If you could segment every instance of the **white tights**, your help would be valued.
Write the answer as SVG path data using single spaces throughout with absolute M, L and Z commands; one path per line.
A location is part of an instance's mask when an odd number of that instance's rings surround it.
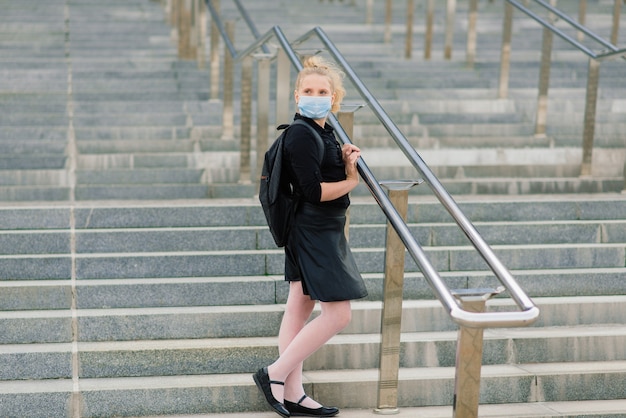
M 296 282 L 290 282 L 289 294 L 279 333 L 279 358 L 267 368 L 271 380 L 284 381 L 286 386 L 276 385 L 271 385 L 272 392 L 275 398 L 281 402 L 285 399 L 296 403 L 305 394 L 302 379 L 302 373 L 303 361 L 348 325 L 351 319 L 351 308 L 350 301 L 326 302 L 320 302 L 321 314 L 307 324 L 316 302 L 303 294 L 301 282 Z M 301 405 L 311 408 L 318 408 L 322 405 L 307 397 Z

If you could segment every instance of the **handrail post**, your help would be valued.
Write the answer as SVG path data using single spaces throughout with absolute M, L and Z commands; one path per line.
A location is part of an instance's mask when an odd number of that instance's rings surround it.
M 219 43 L 220 35 L 218 26 L 215 20 L 211 18 L 210 39 L 210 100 L 217 100 L 219 97 L 220 64 Z M 207 0 L 211 2 L 215 10 L 219 13 L 220 7 L 220 0 Z
M 447 0 L 446 17 L 445 42 L 444 54 L 444 58 L 449 60 L 452 56 L 453 42 L 454 27 L 455 23 L 456 5 L 456 0 Z
M 392 27 L 391 29 L 392 21 L 392 5 L 393 1 L 391 0 L 386 0 L 385 26 L 384 38 L 384 42 L 386 43 L 390 43 L 392 38 Z
M 271 62 L 272 56 L 268 54 L 260 54 L 255 57 L 257 61 L 257 103 L 256 107 L 257 113 L 256 152 L 256 166 L 255 177 L 259 178 L 261 174 L 261 170 L 263 163 L 265 151 L 269 145 L 269 115 L 270 93 L 270 78 Z
M 583 136 L 583 156 L 581 168 L 581 176 L 592 176 L 592 157 L 595 128 L 596 110 L 598 89 L 600 61 L 589 57 L 587 85 L 585 104 L 585 110 Z
M 427 0 L 426 17 L 426 25 L 424 41 L 424 59 L 428 61 L 431 57 L 432 43 L 433 34 L 434 16 L 434 0 Z
M 578 22 L 582 25 L 585 25 L 587 10 L 587 1 L 585 0 L 579 0 Z M 579 42 L 582 42 L 584 38 L 584 32 L 579 30 L 577 33 L 577 38 Z
M 414 0 L 407 0 L 407 6 L 406 27 L 405 50 L 405 58 L 410 59 L 412 55 L 413 26 L 414 14 Z
M 373 1 L 375 0 L 367 0 L 366 7 L 366 16 L 365 23 L 369 25 L 373 24 Z
M 477 44 L 477 33 L 476 28 L 478 9 L 478 0 L 470 0 L 469 9 L 467 39 L 466 58 L 468 67 L 473 69 L 475 61 Z
M 622 0 L 614 0 L 613 16 L 611 36 L 611 42 L 613 45 L 617 45 L 620 20 L 621 6 Z
M 505 4 L 505 11 L 503 23 L 503 36 L 501 50 L 501 57 L 498 96 L 499 99 L 507 98 L 508 93 L 510 66 L 511 44 L 513 16 L 513 6 L 507 2 Z
M 479 403 L 483 345 L 483 328 L 473 328 L 461 326 L 458 332 L 455 381 L 453 404 L 453 418 L 477 418 Z M 453 295 L 460 301 L 462 309 L 472 312 L 481 313 L 485 311 L 486 301 L 504 290 L 502 287 L 498 289 L 472 289 L 452 290 Z
M 190 46 L 192 45 L 193 7 L 191 0 L 178 0 L 176 3 L 177 14 L 178 22 L 177 20 L 178 36 L 178 57 L 181 59 L 195 59 L 195 50 Z
M 397 414 L 399 368 L 402 307 L 404 278 L 405 250 L 404 244 L 393 227 L 388 221 L 387 226 L 385 261 L 384 288 L 381 322 L 381 338 L 377 408 L 373 411 L 378 414 Z M 416 181 L 399 181 L 395 182 L 382 182 L 381 185 L 388 190 L 389 199 L 403 220 L 406 221 L 408 209 L 408 193 L 411 188 L 420 183 Z
M 241 82 L 240 105 L 240 168 L 239 183 L 246 184 L 251 184 L 251 138 L 252 98 L 252 85 L 253 67 L 254 57 L 247 55 L 241 61 Z
M 550 74 L 551 60 L 551 56 L 553 40 L 553 35 L 551 30 L 547 28 L 543 28 L 543 35 L 541 59 L 539 80 L 538 97 L 535 128 L 535 137 L 545 137 L 546 133 L 548 99 L 548 93 Z
M 206 32 L 207 14 L 205 0 L 195 0 L 195 36 L 196 56 L 197 64 L 199 69 L 204 69 L 206 64 L 205 50 L 206 48 Z
M 288 56 L 282 48 L 279 48 L 277 53 L 276 74 L 276 124 L 287 123 L 291 120 L 290 115 L 290 101 L 291 83 L 290 79 L 291 72 L 291 68 Z
M 223 95 L 223 124 L 222 140 L 229 140 L 234 139 L 234 113 L 233 109 L 234 81 L 234 59 L 229 52 L 225 49 L 224 68 Z M 227 36 L 232 40 L 234 40 L 235 28 L 235 21 L 226 21 L 225 26 Z
M 365 105 L 358 104 L 356 105 L 343 105 L 341 109 L 337 114 L 337 119 L 349 138 L 354 139 L 353 135 L 354 117 L 354 113 Z M 344 228 L 344 233 L 348 241 L 349 239 L 350 217 L 350 208 L 348 207 L 346 214 L 346 222 Z

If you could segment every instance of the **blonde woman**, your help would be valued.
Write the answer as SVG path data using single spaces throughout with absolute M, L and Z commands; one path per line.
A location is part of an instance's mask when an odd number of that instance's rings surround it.
M 284 158 L 287 162 L 284 174 L 292 184 L 299 203 L 285 250 L 285 280 L 289 282 L 289 294 L 279 333 L 279 358 L 273 363 L 259 370 L 253 377 L 271 407 L 281 416 L 333 417 L 340 411 L 336 408 L 323 406 L 305 394 L 302 379 L 302 362 L 349 324 L 351 317 L 350 300 L 367 297 L 367 291 L 344 235 L 345 214 L 350 202 L 348 195 L 359 183 L 356 164 L 360 154 L 359 148 L 351 144 L 339 145 L 335 138 L 333 128 L 326 123 L 328 113 L 337 111 L 345 94 L 341 73 L 318 56 L 305 59 L 303 68 L 297 77 L 294 95 L 298 111 L 293 119 L 302 119 L 318 132 L 324 142 L 324 153 L 320 161 L 317 140 L 306 126 L 295 125 L 288 129 L 284 144 Z M 320 305 L 321 315 L 307 323 L 317 301 Z

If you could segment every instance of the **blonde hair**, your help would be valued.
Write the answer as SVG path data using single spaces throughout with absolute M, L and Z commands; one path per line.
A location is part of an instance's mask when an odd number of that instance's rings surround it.
M 314 74 L 318 74 L 327 77 L 330 83 L 332 91 L 335 95 L 335 99 L 333 103 L 331 111 L 336 112 L 340 109 L 342 101 L 346 93 L 343 82 L 344 73 L 334 66 L 326 61 L 322 57 L 316 56 L 308 56 L 303 59 L 303 69 L 298 74 L 296 81 L 296 90 L 298 90 L 303 79 L 309 75 Z

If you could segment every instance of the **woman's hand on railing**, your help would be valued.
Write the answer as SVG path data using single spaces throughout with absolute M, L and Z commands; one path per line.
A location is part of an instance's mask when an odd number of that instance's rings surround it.
M 344 164 L 346 168 L 346 175 L 348 180 L 355 180 L 358 184 L 358 178 L 359 178 L 356 164 L 358 159 L 361 155 L 361 152 L 359 148 L 353 144 L 344 144 L 342 147 L 342 157 Z

